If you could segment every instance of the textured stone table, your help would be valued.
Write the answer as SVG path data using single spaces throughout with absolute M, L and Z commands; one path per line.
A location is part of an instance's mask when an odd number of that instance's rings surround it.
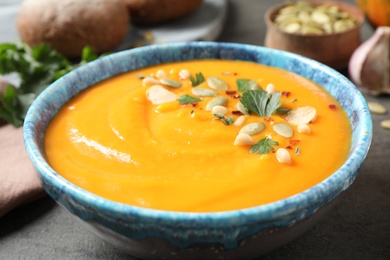
M 335 259 L 390 259 L 390 130 L 381 129 L 379 122 L 390 115 L 381 116 L 373 115 L 374 136 L 371 149 L 356 181 L 346 193 L 334 210 L 308 232 L 289 244 L 259 259 Z M 42 199 L 16 209 L 0 219 L 0 259 L 102 259 L 118 260 L 123 259 L 135 259 L 116 249 L 99 239 L 48 197 Z M 264 14 L 267 8 L 279 1 L 263 0 L 230 0 L 227 19 L 224 30 L 218 41 L 238 42 L 259 45 L 263 45 L 265 33 Z M 366 95 L 367 100 L 381 102 L 390 112 L 390 96 L 375 97 Z M 8 36 L 0 34 L 0 42 L 6 37 L 15 37 L 12 16 L 10 16 L 9 24 L 0 23 L 0 29 L 9 26 L 10 30 Z M 20 0 L 0 0 L 0 13 L 11 3 L 19 4 Z M 362 28 L 363 38 L 367 38 L 373 31 L 367 24 Z M 8 7 L 11 13 L 18 9 Z

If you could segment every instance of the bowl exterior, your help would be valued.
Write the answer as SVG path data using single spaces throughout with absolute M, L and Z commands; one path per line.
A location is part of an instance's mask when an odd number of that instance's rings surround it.
M 350 14 L 358 20 L 357 24 L 352 28 L 344 32 L 331 34 L 317 35 L 305 35 L 288 33 L 282 30 L 273 22 L 279 10 L 286 6 L 286 4 L 276 6 L 267 11 L 265 18 L 267 26 L 267 30 L 264 44 L 266 47 L 278 49 L 299 54 L 323 63 L 335 69 L 341 70 L 347 68 L 349 60 L 355 50 L 361 43 L 360 29 L 364 21 L 364 15 L 357 7 L 343 2 L 323 1 L 310 1 L 315 4 L 328 3 L 339 6 L 341 10 L 344 10 Z
M 234 254 L 234 259 L 243 258 L 252 258 L 286 243 L 311 227 L 323 214 L 327 212 L 337 197 L 353 183 L 369 149 L 372 136 L 372 124 L 367 105 L 362 95 L 352 83 L 339 73 L 320 63 L 295 54 L 256 46 L 227 43 L 191 42 L 142 47 L 110 55 L 83 66 L 69 73 L 54 83 L 37 98 L 29 110 L 24 125 L 24 140 L 27 151 L 38 173 L 44 188 L 50 196 L 72 214 L 91 226 L 95 231 L 116 245 L 120 245 L 132 253 L 144 258 L 173 258 L 191 255 L 196 249 L 203 258 L 215 259 L 215 254 L 220 255 L 225 259 Z M 190 213 L 162 211 L 136 207 L 110 201 L 81 189 L 70 183 L 54 171 L 46 162 L 42 142 L 46 128 L 51 119 L 68 100 L 84 89 L 98 82 L 118 74 L 144 67 L 163 63 L 195 59 L 222 59 L 251 61 L 292 71 L 312 80 L 322 86 L 339 101 L 348 114 L 353 131 L 352 144 L 348 158 L 344 165 L 330 177 L 317 185 L 299 194 L 273 203 L 251 208 L 233 211 L 210 213 Z M 255 245 L 253 250 L 248 250 L 245 244 Z M 249 243 L 253 238 L 257 238 L 256 243 Z M 278 234 L 273 236 L 266 234 Z

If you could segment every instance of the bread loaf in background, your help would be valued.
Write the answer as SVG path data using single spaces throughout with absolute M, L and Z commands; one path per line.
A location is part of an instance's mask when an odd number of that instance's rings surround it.
M 181 18 L 190 14 L 199 8 L 199 7 L 203 2 L 203 0 L 123 0 L 126 4 L 133 22 L 136 24 L 141 24 L 148 25 L 157 24 L 170 21 L 176 19 Z
M 100 53 L 110 51 L 121 43 L 127 35 L 130 24 L 130 18 L 128 10 L 123 0 L 25 0 L 21 6 L 17 21 L 17 29 L 22 40 L 30 46 L 34 46 L 42 43 L 46 43 L 59 52 L 68 57 L 80 57 L 83 48 L 87 45 L 91 46 L 95 52 Z

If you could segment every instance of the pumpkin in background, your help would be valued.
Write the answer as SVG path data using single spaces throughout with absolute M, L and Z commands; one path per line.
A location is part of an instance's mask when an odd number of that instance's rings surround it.
M 357 3 L 366 15 L 368 20 L 376 27 L 379 26 L 390 26 L 390 0 L 356 0 Z

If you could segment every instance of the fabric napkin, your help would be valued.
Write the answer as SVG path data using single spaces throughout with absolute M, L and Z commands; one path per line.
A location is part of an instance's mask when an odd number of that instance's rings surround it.
M 39 181 L 36 173 L 24 147 L 22 127 L 16 128 L 10 125 L 0 126 L 0 217 L 4 215 L 14 208 L 42 197 L 45 193 Z

